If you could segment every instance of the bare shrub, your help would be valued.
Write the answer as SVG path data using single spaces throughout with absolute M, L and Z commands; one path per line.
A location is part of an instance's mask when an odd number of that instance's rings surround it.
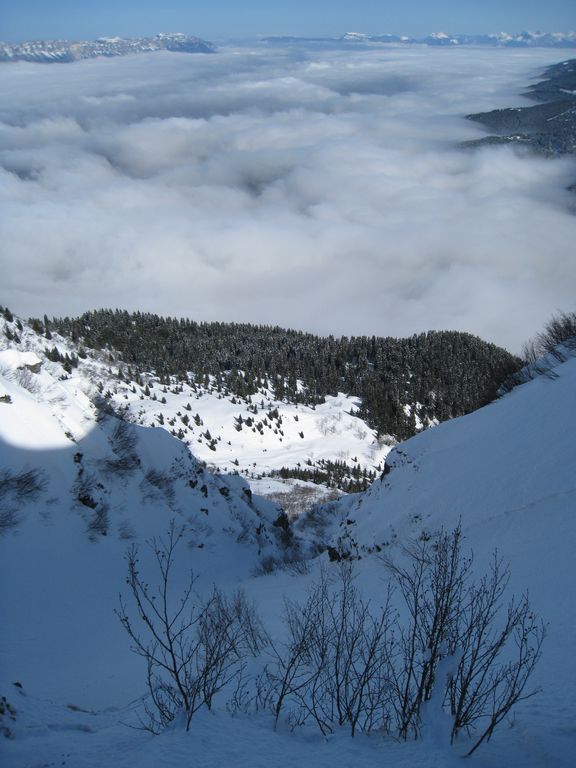
M 353 737 L 357 730 L 368 731 L 374 728 L 388 728 L 389 714 L 390 667 L 394 644 L 392 634 L 393 616 L 388 599 L 377 615 L 372 615 L 368 601 L 364 601 L 354 585 L 351 567 L 345 563 L 339 567 L 337 588 L 330 584 L 325 571 L 311 591 L 304 605 L 286 601 L 285 620 L 289 638 L 283 647 L 274 648 L 275 662 L 268 668 L 269 698 L 277 723 L 282 711 L 287 710 L 288 721 L 294 726 L 313 721 L 324 734 L 331 732 L 335 726 L 347 726 Z
M 394 673 L 396 727 L 399 737 L 419 736 L 422 705 L 431 698 L 435 685 L 445 686 L 440 694 L 453 719 L 452 742 L 462 731 L 473 737 L 473 744 L 467 754 L 471 754 L 484 740 L 489 740 L 495 728 L 518 702 L 535 694 L 537 689 L 525 689 L 540 655 L 545 634 L 545 626 L 532 612 L 526 595 L 505 603 L 505 594 L 511 573 L 495 553 L 488 571 L 477 583 L 471 578 L 472 556 L 464 556 L 461 549 L 462 536 L 461 527 L 449 533 L 442 531 L 428 541 L 421 541 L 406 549 L 407 565 L 400 566 L 388 563 L 409 614 L 408 626 L 399 626 L 401 652 Z M 446 682 L 437 680 L 438 664 L 449 656 L 455 660 L 455 671 Z
M 13 738 L 13 732 L 12 730 L 13 724 L 16 720 L 17 713 L 15 709 L 5 696 L 0 696 L 0 734 L 9 739 Z
M 113 472 L 123 473 L 135 470 L 140 464 L 140 459 L 137 450 L 137 437 L 133 427 L 123 420 L 118 419 L 111 434 L 110 441 L 115 458 L 111 459 L 106 462 L 106 469 Z
M 499 387 L 497 395 L 500 396 L 510 391 L 516 386 L 539 377 L 554 379 L 559 376 L 555 369 L 558 363 L 566 362 L 576 351 L 576 312 L 567 313 L 561 312 L 549 319 L 542 331 L 523 345 L 521 355 L 526 364 L 519 370 L 508 376 Z
M 253 608 L 240 591 L 229 597 L 215 587 L 208 599 L 202 600 L 194 593 L 195 578 L 192 572 L 186 586 L 177 598 L 173 593 L 173 577 L 175 552 L 185 533 L 172 523 L 165 539 L 152 539 L 148 543 L 156 562 L 159 578 L 158 587 L 152 587 L 140 576 L 138 550 L 134 545 L 127 553 L 128 574 L 126 581 L 130 589 L 137 618 L 134 622 L 122 598 L 117 613 L 133 644 L 132 650 L 147 661 L 147 683 L 151 705 L 146 704 L 146 718 L 142 726 L 157 733 L 171 723 L 181 712 L 187 731 L 195 713 L 204 706 L 210 709 L 217 694 L 240 677 L 247 658 L 258 652 L 266 640 L 259 620 Z
M 73 492 L 77 501 L 87 508 L 94 509 L 98 506 L 98 499 L 103 488 L 102 484 L 98 480 L 94 474 L 85 471 L 81 466 L 74 485 Z
M 118 523 L 118 534 L 120 539 L 129 540 L 134 539 L 136 534 L 134 528 L 133 524 L 128 520 L 123 520 Z
M 40 390 L 38 379 L 30 369 L 26 367 L 20 367 L 14 373 L 14 378 L 18 384 L 32 394 L 38 394 Z
M 576 336 L 576 312 L 559 312 L 548 321 L 542 331 L 538 333 L 534 339 L 530 341 L 524 346 L 523 351 L 525 357 L 529 362 L 548 353 L 553 352 L 559 344 L 573 341 Z M 572 345 L 576 345 L 576 340 Z
M 540 656 L 546 628 L 531 610 L 527 595 L 506 601 L 509 570 L 495 553 L 486 574 L 475 582 L 472 577 L 472 556 L 463 555 L 461 528 L 448 533 L 444 531 L 406 547 L 401 564 L 386 562 L 392 576 L 392 586 L 385 596 L 384 604 L 376 612 L 362 597 L 353 582 L 351 562 L 338 562 L 338 579 L 332 583 L 324 571 L 303 604 L 287 601 L 284 616 L 288 640 L 272 649 L 274 660 L 267 668 L 267 700 L 277 722 L 282 714 L 293 727 L 313 722 L 324 735 L 340 725 L 348 728 L 351 734 L 378 729 L 404 739 L 420 737 L 424 704 L 436 695 L 452 719 L 451 741 L 464 734 L 470 738 L 467 754 L 472 754 L 492 733 L 518 702 L 537 693 L 527 685 Z M 442 676 L 447 669 L 452 671 L 445 680 Z M 398 612 L 392 606 L 399 597 Z
M 278 491 L 273 493 L 265 494 L 267 499 L 276 503 L 285 511 L 290 521 L 294 521 L 318 504 L 338 499 L 342 494 L 336 490 L 331 490 L 327 492 L 325 488 L 312 485 L 306 485 L 292 484 L 286 486 L 286 491 Z
M 169 505 L 173 505 L 175 496 L 173 483 L 169 475 L 154 469 L 150 469 L 145 476 L 145 480 L 148 485 L 159 491 L 164 497 Z M 155 492 L 149 486 L 148 489 L 144 488 L 144 497 L 149 500 L 154 499 Z
M 538 692 L 527 685 L 541 654 L 546 628 L 532 611 L 527 596 L 506 600 L 510 572 L 495 553 L 484 576 L 475 581 L 472 577 L 473 556 L 463 554 L 461 527 L 448 533 L 444 531 L 407 546 L 399 563 L 386 562 L 392 580 L 379 608 L 365 600 L 355 584 L 351 561 L 341 561 L 332 567 L 332 579 L 325 568 L 303 603 L 286 600 L 284 612 L 285 640 L 274 644 L 266 635 L 255 612 L 241 592 L 230 597 L 215 588 L 205 601 L 195 596 L 193 574 L 179 597 L 172 594 L 173 557 L 184 532 L 171 525 L 167 538 L 149 541 L 159 573 L 158 586 L 150 587 L 139 574 L 137 547 L 128 550 L 128 583 L 134 603 L 136 624 L 131 618 L 121 597 L 118 614 L 133 643 L 133 650 L 146 660 L 149 696 L 144 727 L 158 733 L 181 713 L 187 730 L 195 713 L 202 707 L 212 708 L 216 695 L 227 688 L 233 710 L 265 706 L 273 712 L 276 726 L 282 717 L 293 727 L 312 723 L 324 734 L 346 727 L 352 735 L 377 729 L 405 740 L 421 736 L 424 705 L 434 697 L 451 718 L 451 741 L 467 736 L 467 755 L 472 754 L 494 731 L 518 702 Z M 249 660 L 265 650 L 270 660 L 258 676 L 244 675 Z
M 461 731 L 474 735 L 474 743 L 467 754 L 472 754 L 484 740 L 489 740 L 497 726 L 517 703 L 536 694 L 538 689 L 525 689 L 530 677 L 540 657 L 546 630 L 541 620 L 532 613 L 527 594 L 509 601 L 497 625 L 503 596 L 509 580 L 509 572 L 495 555 L 489 572 L 478 584 L 468 588 L 462 612 L 461 630 L 459 634 L 457 653 L 460 659 L 456 673 L 448 684 L 447 696 L 453 721 L 452 742 Z
M 87 530 L 91 538 L 93 539 L 97 536 L 107 536 L 109 525 L 109 510 L 107 504 L 100 503 L 95 509 L 93 514 L 87 526 Z
M 25 469 L 19 473 L 15 473 L 8 469 L 0 470 L 0 532 L 16 526 L 19 522 L 19 509 L 23 504 L 34 501 L 44 492 L 47 486 L 47 477 L 41 469 Z

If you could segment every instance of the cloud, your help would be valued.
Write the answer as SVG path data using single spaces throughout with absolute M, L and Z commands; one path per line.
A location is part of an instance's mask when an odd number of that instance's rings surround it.
M 463 151 L 458 142 L 484 135 L 481 127 L 463 119 L 468 112 L 527 103 L 517 94 L 559 54 L 551 50 L 380 49 L 341 51 L 231 48 L 211 57 L 165 54 L 55 66 L 12 64 L 0 67 L 0 81 L 7 96 L 0 106 L 0 203 L 3 211 L 2 244 L 3 302 L 22 315 L 71 314 L 102 306 L 145 310 L 203 320 L 230 320 L 283 325 L 328 334 L 405 335 L 433 328 L 465 329 L 516 350 L 556 308 L 572 309 L 576 286 L 573 252 L 575 225 L 573 196 L 564 189 L 576 178 L 575 160 L 536 158 L 502 146 Z

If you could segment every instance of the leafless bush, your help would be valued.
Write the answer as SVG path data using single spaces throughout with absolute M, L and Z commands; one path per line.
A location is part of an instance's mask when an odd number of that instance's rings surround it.
M 18 502 L 31 501 L 35 500 L 41 492 L 45 490 L 47 482 L 45 474 L 41 469 L 26 469 L 18 474 L 15 474 L 9 470 L 0 470 L 0 501 L 5 495 L 12 494 Z
M 418 543 L 407 549 L 407 565 L 394 565 L 388 562 L 409 616 L 408 626 L 399 626 L 401 649 L 398 663 L 394 668 L 394 708 L 398 735 L 405 739 L 420 734 L 422 704 L 430 699 L 435 686 L 444 686 L 440 694 L 453 719 L 452 742 L 463 731 L 474 738 L 469 755 L 485 740 L 490 738 L 495 728 L 518 702 L 535 694 L 536 690 L 526 690 L 527 683 L 540 656 L 545 632 L 544 625 L 531 611 L 527 596 L 505 603 L 504 596 L 511 574 L 495 553 L 487 573 L 476 584 L 471 577 L 472 557 L 464 556 L 461 549 L 462 534 L 458 526 L 452 533 L 441 532 L 430 540 Z M 447 682 L 437 680 L 439 663 L 449 657 L 453 657 L 455 670 Z
M 197 597 L 194 590 L 195 578 L 192 573 L 185 588 L 177 599 L 173 592 L 173 578 L 175 551 L 183 536 L 183 529 L 178 529 L 172 522 L 166 539 L 153 539 L 148 542 L 156 563 L 159 579 L 158 587 L 152 587 L 140 576 L 138 550 L 134 545 L 127 553 L 128 574 L 127 581 L 138 617 L 135 624 L 122 598 L 117 613 L 133 644 L 133 651 L 145 659 L 147 666 L 147 683 L 151 705 L 146 705 L 146 718 L 142 726 L 154 732 L 159 732 L 181 714 L 187 731 L 195 713 L 203 707 L 211 708 L 216 694 L 239 678 L 247 658 L 258 652 L 265 641 L 264 632 L 253 608 L 240 591 L 229 597 L 215 587 L 207 601 Z
M 267 499 L 276 503 L 285 511 L 291 523 L 319 503 L 325 503 L 339 498 L 342 494 L 336 490 L 332 490 L 327 493 L 325 489 L 318 486 L 293 484 L 295 485 L 286 485 L 286 491 L 271 493 L 266 495 Z
M 106 461 L 106 467 L 109 471 L 122 473 L 131 471 L 137 468 L 140 464 L 140 459 L 137 452 L 137 437 L 133 427 L 123 420 L 118 419 L 111 434 L 110 442 L 116 458 Z
M 100 503 L 95 509 L 93 514 L 88 524 L 87 529 L 90 536 L 93 541 L 96 536 L 107 536 L 109 525 L 109 515 L 108 504 Z
M 18 384 L 32 394 L 38 394 L 40 387 L 38 379 L 29 368 L 23 367 L 17 369 L 14 373 L 14 378 Z
M 134 539 L 136 534 L 134 528 L 133 524 L 128 520 L 122 520 L 117 524 L 118 534 L 120 539 L 129 540 Z
M 510 572 L 495 553 L 487 573 L 477 581 L 472 580 L 472 556 L 463 555 L 461 527 L 407 547 L 401 564 L 387 563 L 392 576 L 392 590 L 385 595 L 384 605 L 375 612 L 355 588 L 350 562 L 339 562 L 337 583 L 331 583 L 324 571 L 304 604 L 285 602 L 286 643 L 273 647 L 274 661 L 267 666 L 268 700 L 277 722 L 282 714 L 292 726 L 313 722 L 325 735 L 339 725 L 349 728 L 351 734 L 376 728 L 404 739 L 420 736 L 424 704 L 437 695 L 452 719 L 451 741 L 464 734 L 470 737 L 467 754 L 471 754 L 484 742 L 518 702 L 538 692 L 526 686 L 540 656 L 546 629 L 531 610 L 527 596 L 507 601 L 505 597 Z M 449 677 L 442 680 L 443 670 L 452 668 Z M 398 612 L 391 606 L 399 597 Z
M 518 702 L 534 695 L 539 689 L 525 689 L 540 656 L 546 628 L 532 611 L 526 593 L 517 600 L 510 600 L 498 627 L 497 622 L 505 590 L 509 580 L 509 572 L 495 555 L 489 573 L 477 584 L 468 588 L 462 611 L 461 629 L 459 633 L 457 652 L 460 659 L 456 673 L 448 685 L 447 696 L 453 721 L 452 742 L 461 731 L 474 735 L 474 743 L 467 754 L 472 754 L 484 740 L 489 740 L 497 726 Z
M 521 355 L 526 364 L 519 370 L 508 376 L 500 386 L 497 394 L 500 396 L 512 390 L 514 387 L 536 378 L 543 377 L 554 379 L 559 376 L 555 370 L 557 364 L 567 361 L 576 351 L 576 312 L 567 313 L 561 312 L 549 320 L 542 331 L 523 345 Z
M 10 529 L 16 527 L 20 521 L 20 517 L 16 508 L 11 507 L 0 509 L 0 534 L 6 532 Z
M 45 473 L 38 469 L 25 469 L 19 473 L 15 473 L 8 469 L 0 470 L 0 531 L 16 526 L 19 521 L 18 510 L 25 503 L 35 501 L 47 487 L 47 479 Z
M 394 645 L 392 633 L 393 617 L 389 599 L 376 615 L 372 615 L 368 602 L 364 601 L 353 583 L 352 570 L 348 564 L 339 565 L 338 586 L 331 585 L 324 571 L 304 605 L 287 601 L 284 613 L 289 638 L 283 647 L 274 648 L 275 662 L 268 668 L 269 698 L 277 723 L 282 712 L 286 709 L 289 722 L 294 726 L 313 721 L 324 734 L 331 732 L 336 725 L 348 727 L 352 736 L 359 730 L 368 731 L 374 728 L 388 728 L 389 716 L 390 667 Z
M 341 726 L 353 735 L 378 729 L 403 739 L 416 738 L 421 734 L 424 706 L 434 695 L 452 719 L 451 740 L 467 735 L 468 756 L 493 735 L 495 729 L 518 702 L 538 692 L 527 686 L 540 654 L 546 630 L 532 611 L 527 596 L 506 601 L 509 571 L 495 553 L 486 574 L 475 582 L 472 577 L 472 556 L 463 555 L 461 528 L 441 533 L 407 547 L 400 563 L 387 562 L 392 584 L 377 609 L 362 597 L 355 583 L 350 561 L 335 564 L 332 579 L 325 569 L 303 603 L 286 600 L 284 614 L 286 640 L 275 644 L 268 639 L 254 610 L 241 592 L 230 597 L 215 588 L 205 601 L 195 597 L 193 574 L 179 598 L 172 594 L 173 555 L 184 533 L 172 524 L 167 538 L 149 541 L 159 573 L 158 587 L 151 587 L 139 576 L 137 547 L 128 550 L 128 581 L 139 625 L 135 626 L 121 598 L 118 614 L 133 643 L 133 650 L 146 659 L 150 701 L 144 726 L 157 733 L 181 713 L 187 728 L 200 707 L 212 708 L 215 696 L 225 688 L 232 692 L 230 707 L 265 706 L 272 710 L 276 725 L 282 717 L 293 727 L 313 723 L 324 735 Z M 248 660 L 265 650 L 271 659 L 257 677 L 244 675 Z
M 12 730 L 13 724 L 16 720 L 17 713 L 15 709 L 5 696 L 0 696 L 0 734 L 9 739 L 13 738 L 13 732 Z
M 169 475 L 161 472 L 155 469 L 150 469 L 146 474 L 145 479 L 148 485 L 148 489 L 144 488 L 144 497 L 148 499 L 153 499 L 155 492 L 150 486 L 159 491 L 164 497 L 169 505 L 173 504 L 175 495 L 173 483 Z
M 80 464 L 80 470 L 74 483 L 73 492 L 77 501 L 87 508 L 94 509 L 98 506 L 98 499 L 103 488 L 102 484 L 98 480 L 94 474 L 85 471 Z
M 533 362 L 538 358 L 548 353 L 553 352 L 560 343 L 571 342 L 573 347 L 576 334 L 576 312 L 561 312 L 553 316 L 546 324 L 543 330 L 536 335 L 535 338 L 527 342 L 523 348 L 523 357 L 528 362 Z

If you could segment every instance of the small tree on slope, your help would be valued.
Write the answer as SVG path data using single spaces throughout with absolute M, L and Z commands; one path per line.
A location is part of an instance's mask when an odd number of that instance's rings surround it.
M 185 587 L 177 599 L 174 594 L 175 552 L 184 535 L 184 529 L 177 529 L 172 521 L 167 538 L 152 539 L 148 543 L 156 561 L 159 577 L 158 586 L 150 586 L 139 573 L 138 549 L 134 545 L 127 553 L 128 574 L 126 579 L 136 608 L 137 620 L 133 620 L 122 598 L 116 612 L 133 643 L 132 650 L 147 661 L 147 684 L 151 705 L 145 705 L 147 720 L 142 725 L 157 734 L 181 714 L 187 731 L 195 713 L 204 706 L 211 709 L 215 695 L 240 675 L 246 659 L 258 652 L 263 641 L 263 632 L 253 609 L 241 591 L 229 597 L 215 587 L 207 600 L 200 599 L 194 592 L 195 576 L 191 573 Z
M 401 664 L 393 666 L 397 731 L 402 738 L 419 734 L 422 705 L 432 697 L 433 688 L 444 684 L 443 701 L 453 720 L 451 736 L 453 742 L 462 731 L 474 737 L 467 755 L 472 754 L 484 740 L 489 740 L 496 727 L 518 702 L 534 695 L 539 689 L 527 690 L 527 683 L 541 655 L 546 626 L 531 610 L 527 595 L 505 602 L 505 594 L 511 574 L 498 554 L 494 553 L 487 573 L 476 582 L 472 580 L 472 557 L 463 556 L 461 527 L 449 533 L 442 531 L 435 537 L 406 548 L 407 562 L 401 566 L 387 561 L 409 614 L 408 626 L 399 627 L 402 649 Z M 438 664 L 451 655 L 454 659 L 454 672 L 447 681 L 437 680 Z

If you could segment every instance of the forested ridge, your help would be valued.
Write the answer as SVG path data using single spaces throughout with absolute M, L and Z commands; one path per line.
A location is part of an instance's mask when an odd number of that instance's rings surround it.
M 208 323 L 160 316 L 149 313 L 104 309 L 85 313 L 77 318 L 44 318 L 44 324 L 87 347 L 117 351 L 132 373 L 153 370 L 161 377 L 175 376 L 185 378 L 192 372 L 197 379 L 214 376 L 231 391 L 242 396 L 257 394 L 261 386 L 272 386 L 277 399 L 312 404 L 322 402 L 326 395 L 341 391 L 362 398 L 359 415 L 380 432 L 403 440 L 418 431 L 418 422 L 441 421 L 473 411 L 493 398 L 501 381 L 520 366 L 521 361 L 503 349 L 470 334 L 452 331 L 430 331 L 401 339 L 389 337 L 324 337 L 278 327 L 216 322 Z

